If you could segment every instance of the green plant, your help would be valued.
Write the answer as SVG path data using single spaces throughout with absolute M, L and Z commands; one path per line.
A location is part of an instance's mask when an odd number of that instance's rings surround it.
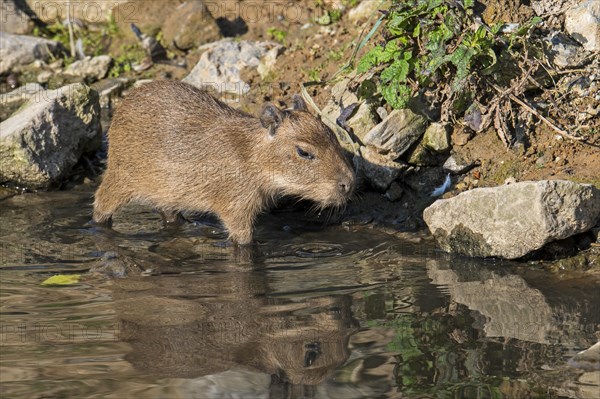
M 267 29 L 267 34 L 276 41 L 282 44 L 285 44 L 285 38 L 287 37 L 288 33 L 288 32 L 278 29 L 274 27 L 271 27 Z
M 513 46 L 539 21 L 535 20 L 522 26 L 520 30 L 512 35 L 508 43 L 498 34 L 503 24 L 498 24 L 488 27 L 483 24 L 477 25 L 473 17 L 473 9 L 474 0 L 464 0 L 461 5 L 457 2 L 442 0 L 394 0 L 385 20 L 384 41 L 373 48 L 362 57 L 357 66 L 358 72 L 366 72 L 375 68 L 379 70 L 379 88 L 385 100 L 394 108 L 405 108 L 417 90 L 436 89 L 441 92 L 436 100 L 438 102 L 448 101 L 452 102 L 469 97 L 468 92 L 473 91 L 479 80 L 483 77 L 492 75 L 498 68 L 497 52 Z
M 131 71 L 133 64 L 140 63 L 146 56 L 145 51 L 138 45 L 122 45 L 120 51 L 121 54 L 114 58 L 112 66 L 109 71 L 108 76 L 114 78 L 118 77 L 122 74 Z

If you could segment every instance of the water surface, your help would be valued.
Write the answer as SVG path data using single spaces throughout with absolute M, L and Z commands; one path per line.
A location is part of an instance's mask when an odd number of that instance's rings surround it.
M 1 280 L 1 398 L 462 398 L 600 397 L 600 371 L 579 369 L 568 365 L 569 358 L 598 341 L 600 299 L 596 281 L 562 279 L 513 263 L 462 258 L 440 253 L 428 238 L 413 234 L 390 236 L 366 226 L 343 224 L 326 225 L 321 218 L 298 211 L 279 211 L 260 219 L 256 249 L 239 251 L 225 244 L 219 226 L 205 221 L 177 229 L 162 229 L 159 217 L 146 207 L 129 207 L 115 219 L 114 232 L 89 226 L 92 190 L 19 195 L 0 202 Z M 56 274 L 81 274 L 79 284 L 62 287 L 40 285 L 47 278 Z M 107 268 L 128 273 L 126 278 L 111 279 L 88 270 Z

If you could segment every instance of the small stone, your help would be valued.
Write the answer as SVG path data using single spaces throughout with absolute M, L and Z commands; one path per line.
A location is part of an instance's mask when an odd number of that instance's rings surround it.
M 78 77 L 86 79 L 90 78 L 96 80 L 100 80 L 105 77 L 112 62 L 112 58 L 107 55 L 100 55 L 102 56 L 91 57 L 89 56 L 84 59 L 76 61 L 67 67 L 64 73 L 65 76 Z
M 13 34 L 22 35 L 30 33 L 34 29 L 34 24 L 30 16 L 25 13 L 23 13 L 17 4 L 17 0 L 0 0 L 0 32 L 5 32 Z
M 53 72 L 49 71 L 43 71 L 39 73 L 37 77 L 37 82 L 41 84 L 45 84 L 46 83 L 52 78 L 53 74 Z
M 568 10 L 565 15 L 565 28 L 570 35 L 576 40 L 583 45 L 586 50 L 591 52 L 596 51 L 600 51 L 600 1 L 596 0 L 584 0 L 579 5 Z
M 37 60 L 47 61 L 58 49 L 60 44 L 54 41 L 36 37 L 9 34 L 5 32 L 0 32 L 0 75 L 12 70 L 16 67 L 30 64 Z
M 348 85 L 351 79 L 345 79 L 335 84 L 331 91 L 332 97 L 322 110 L 323 118 L 323 122 L 332 129 L 335 129 L 337 119 L 341 113 L 341 105 L 345 108 L 355 103 L 359 104 L 358 108 L 354 111 L 351 117 L 346 120 L 346 125 L 352 129 L 352 133 L 362 142 L 366 134 L 378 123 L 374 111 L 375 105 L 372 99 L 364 100 L 360 100 L 357 95 L 348 89 Z
M 409 109 L 393 110 L 387 118 L 368 132 L 364 139 L 364 143 L 377 148 L 382 152 L 390 152 L 393 158 L 398 158 L 408 150 L 423 134 L 426 128 L 426 119 L 422 116 L 416 114 Z
M 465 161 L 456 154 L 449 157 L 448 158 L 443 165 L 443 168 L 447 171 L 454 174 L 462 174 L 466 172 L 475 166 L 475 163 L 470 163 Z
M 186 1 L 178 7 L 169 15 L 164 24 L 162 29 L 166 44 L 172 44 L 177 48 L 181 50 L 188 50 L 204 44 L 220 40 L 221 36 L 219 28 L 206 5 L 201 1 Z
M 410 165 L 423 166 L 433 166 L 438 164 L 436 157 L 432 154 L 430 150 L 425 147 L 422 143 L 419 143 L 414 149 L 408 153 L 407 157 L 407 161 Z
M 426 130 L 422 141 L 422 145 L 426 148 L 434 152 L 438 153 L 442 153 L 448 151 L 450 147 L 449 138 L 448 132 L 445 125 L 440 123 L 432 123 Z
M 356 24 L 360 22 L 365 22 L 371 15 L 376 14 L 379 6 L 385 6 L 379 1 L 371 1 L 362 1 L 355 7 L 351 9 L 348 13 L 348 19 L 352 24 Z
M 406 165 L 395 161 L 391 161 L 381 154 L 374 148 L 366 146 L 368 147 L 361 147 L 360 150 L 361 158 L 359 158 L 359 171 L 374 188 L 383 192 L 388 189 L 391 184 L 400 174 L 406 167 Z
M 472 131 L 462 126 L 456 126 L 453 133 L 452 134 L 452 144 L 458 146 L 462 146 L 466 145 L 473 135 Z
M 557 66 L 561 68 L 574 67 L 578 66 L 581 62 L 582 48 L 579 44 L 565 34 L 561 33 L 557 33 L 550 38 L 546 39 L 550 60 Z
M 391 183 L 391 184 L 387 191 L 386 190 L 385 196 L 389 201 L 394 202 L 400 200 L 404 193 L 404 191 L 400 185 L 396 182 L 395 181 Z

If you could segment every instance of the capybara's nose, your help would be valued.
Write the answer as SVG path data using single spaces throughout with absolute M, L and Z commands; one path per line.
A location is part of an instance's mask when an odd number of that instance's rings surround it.
M 345 195 L 346 195 L 350 194 L 353 190 L 354 186 L 354 182 L 353 179 L 345 178 L 346 179 L 342 179 L 339 183 L 339 188 L 341 192 Z

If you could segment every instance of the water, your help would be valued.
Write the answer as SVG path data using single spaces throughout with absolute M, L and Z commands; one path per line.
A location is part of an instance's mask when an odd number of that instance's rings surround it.
M 113 232 L 89 226 L 92 190 L 85 190 L 23 195 L 0 201 L 1 279 L 1 398 L 463 398 L 600 397 L 600 372 L 569 367 L 568 359 L 597 342 L 600 301 L 596 282 L 574 276 L 565 280 L 521 265 L 453 257 L 437 251 L 431 240 L 417 235 L 391 236 L 364 226 L 324 225 L 321 219 L 296 211 L 279 211 L 260 219 L 257 249 L 240 251 L 223 244 L 223 233 L 209 220 L 171 230 L 162 229 L 159 216 L 142 207 L 129 207 L 116 218 Z M 40 285 L 47 278 L 56 274 L 81 274 L 80 283 L 61 287 Z M 87 270 L 106 270 L 129 272 L 128 278 L 110 279 Z

